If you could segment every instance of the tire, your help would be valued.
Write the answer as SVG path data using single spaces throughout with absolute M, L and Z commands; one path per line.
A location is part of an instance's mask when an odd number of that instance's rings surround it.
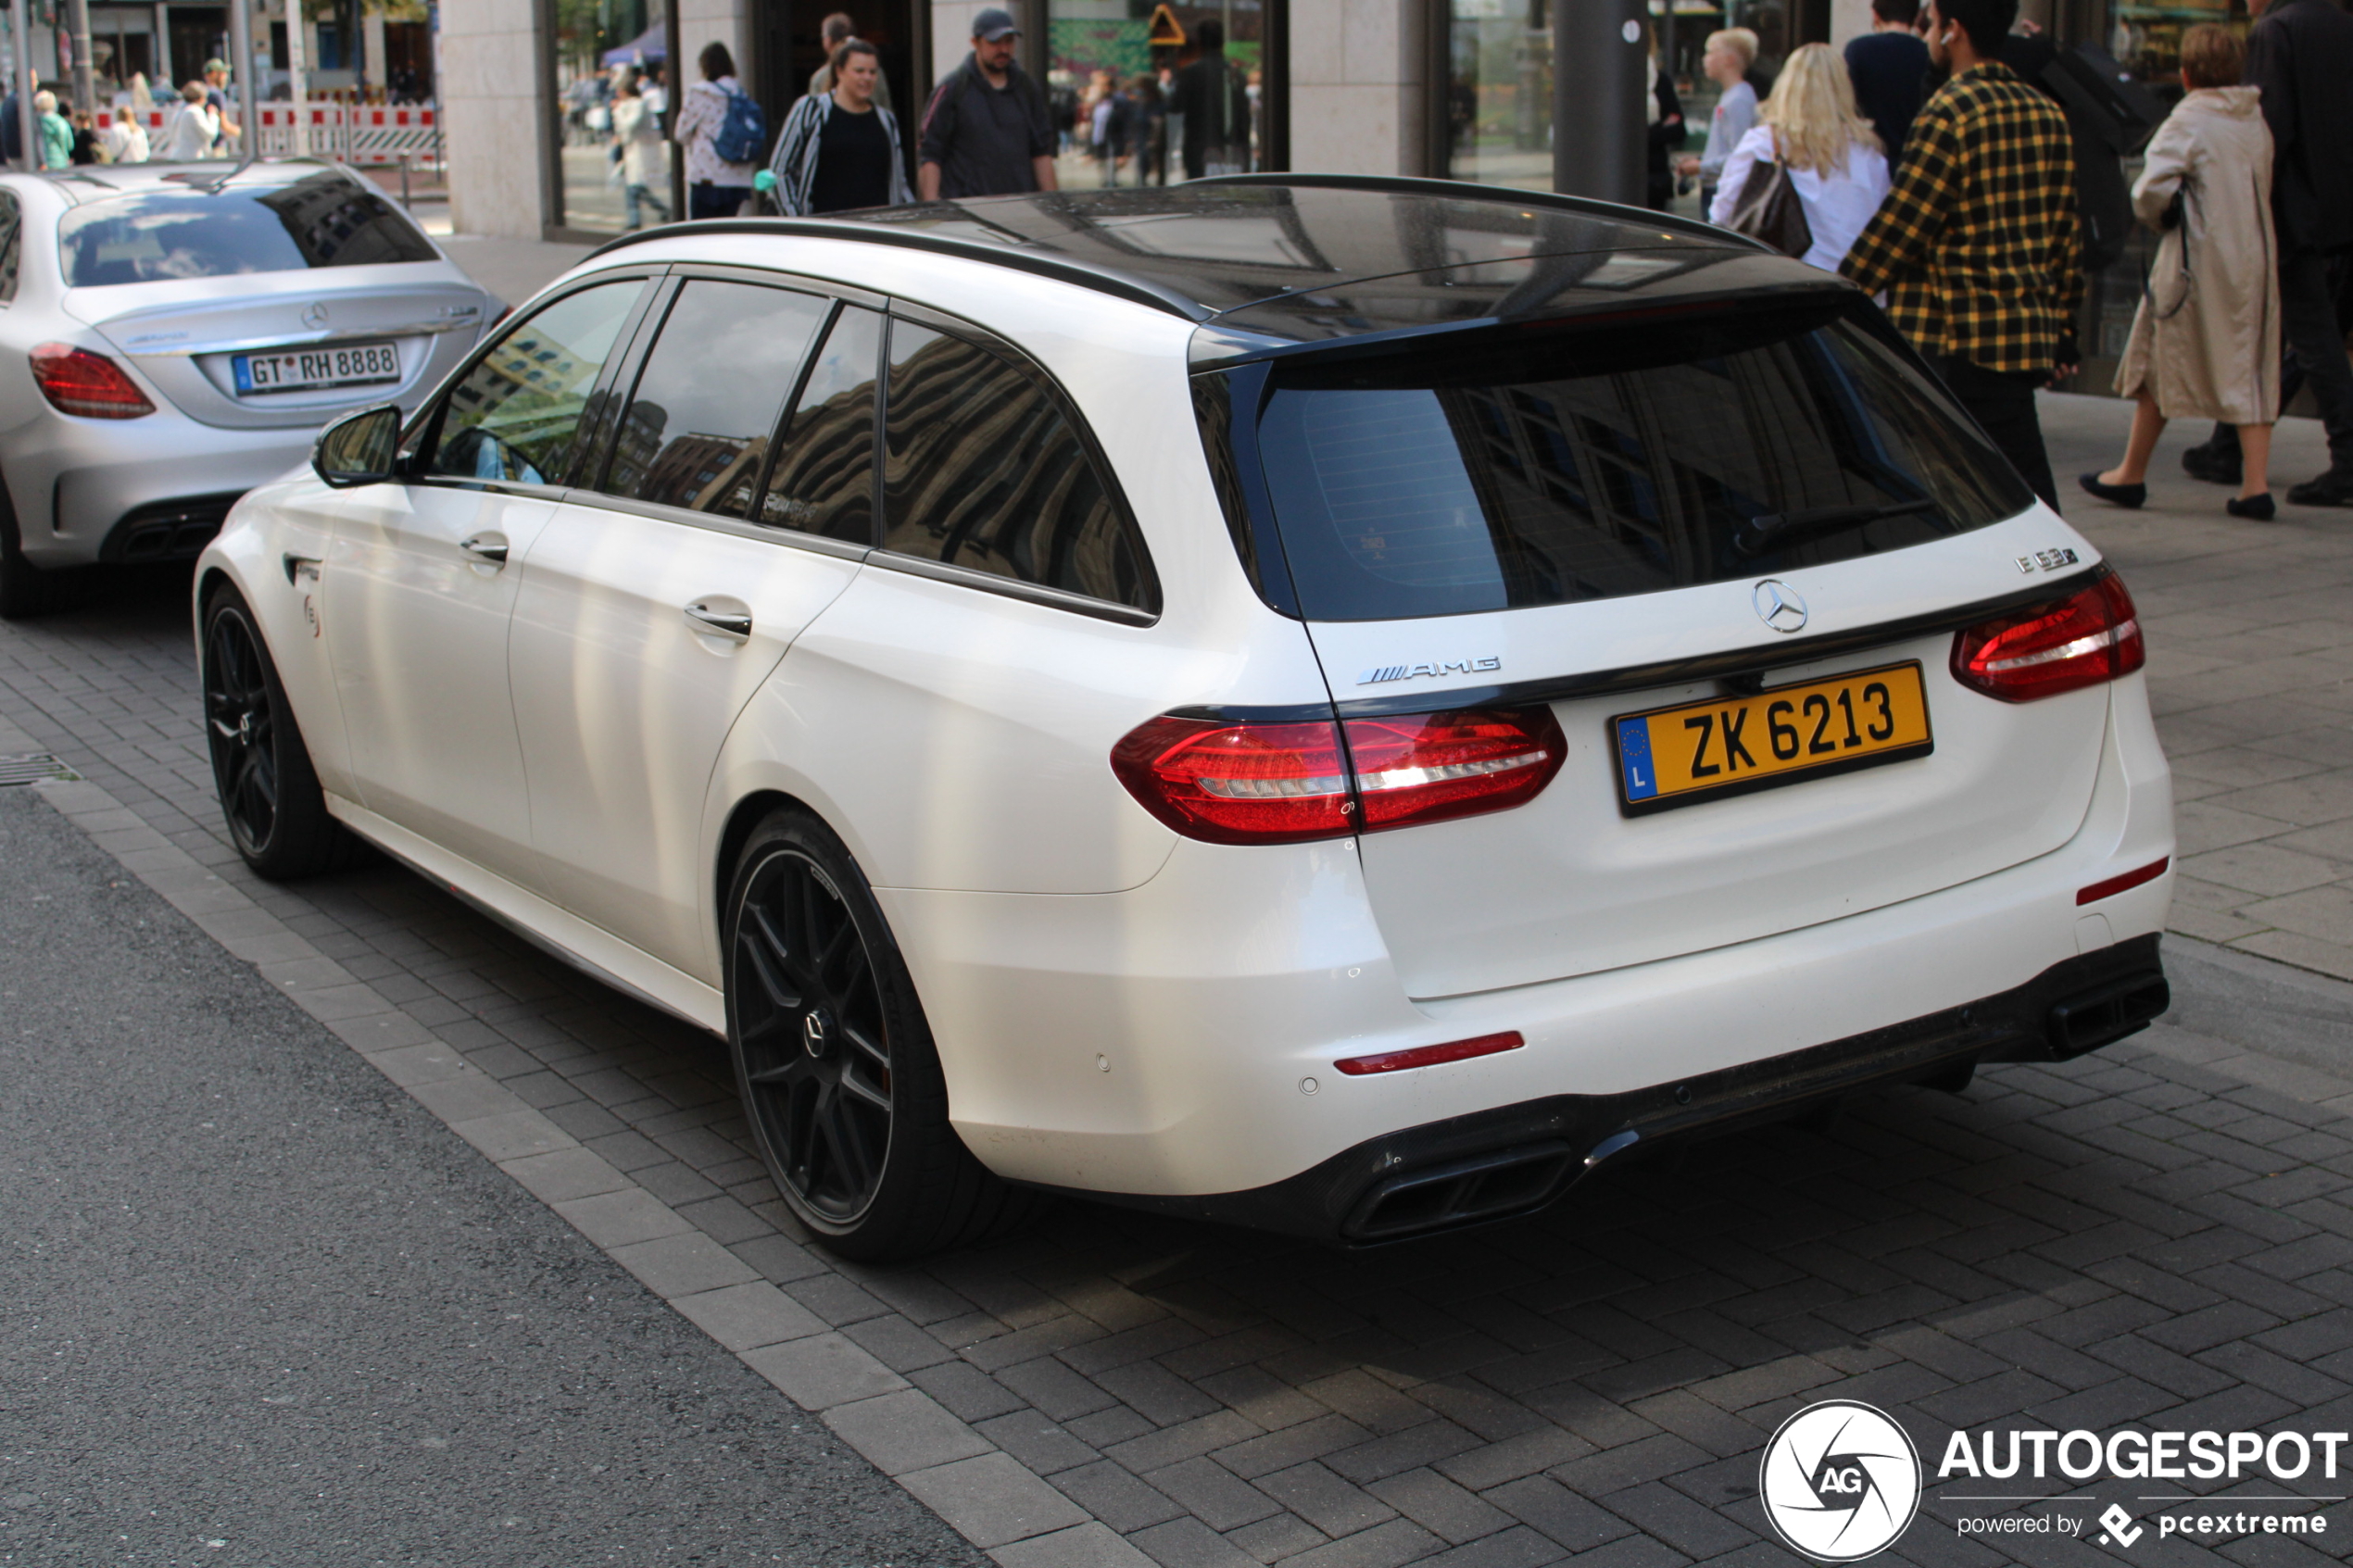
M 0 482 L 0 618 L 12 621 L 31 618 L 48 607 L 47 576 L 22 555 L 18 518 L 4 482 Z
M 944 1076 L 912 980 L 864 877 L 835 834 L 803 811 L 784 808 L 763 819 L 739 855 L 725 908 L 725 991 L 729 1041 L 747 1117 L 772 1177 L 794 1214 L 831 1252 L 869 1262 L 907 1259 L 981 1241 L 1027 1219 L 1036 1197 L 998 1180 L 971 1155 L 950 1124 Z
M 201 680 L 209 747 L 218 791 L 233 843 L 255 873 L 272 881 L 295 880 L 343 868 L 358 858 L 358 842 L 330 816 L 296 718 L 249 608 L 238 590 L 224 585 L 206 598 L 203 613 Z

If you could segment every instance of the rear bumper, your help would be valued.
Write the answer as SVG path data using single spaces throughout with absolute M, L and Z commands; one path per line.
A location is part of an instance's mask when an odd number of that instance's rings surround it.
M 2059 962 L 2023 986 L 1814 1047 L 1616 1095 L 1557 1095 L 1406 1128 L 1365 1141 L 1287 1180 L 1243 1191 L 1185 1197 L 1073 1194 L 1189 1218 L 1233 1223 L 1350 1246 L 1378 1245 L 1524 1215 L 1550 1204 L 1602 1162 L 1675 1142 L 1723 1134 L 1792 1116 L 1862 1089 L 1917 1082 L 1957 1089 L 1982 1063 L 2066 1060 L 2140 1031 L 2171 1002 L 2155 934 Z
M 200 425 L 170 408 L 132 420 L 93 420 L 49 415 L 15 433 L 0 454 L 0 465 L 17 510 L 23 552 L 36 567 L 61 568 L 106 561 L 187 559 L 198 553 L 237 496 L 306 461 L 316 435 L 312 429 L 224 430 Z

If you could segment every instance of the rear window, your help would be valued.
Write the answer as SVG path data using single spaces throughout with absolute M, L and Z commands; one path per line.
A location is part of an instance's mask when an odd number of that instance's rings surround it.
M 60 258 L 68 287 L 82 287 L 438 259 L 429 242 L 390 202 L 339 174 L 323 172 L 283 186 L 161 189 L 79 206 L 59 220 Z
M 1237 475 L 1254 459 L 1263 485 L 1227 483 L 1229 508 L 1257 488 L 1270 508 L 1298 611 L 1313 621 L 1357 621 L 1450 615 L 1616 597 L 1738 579 L 1905 547 L 2011 518 L 2032 504 L 2032 493 L 1940 388 L 1883 335 L 1837 304 L 1578 330 L 1525 331 L 1387 356 L 1219 372 L 1199 398 L 1214 469 Z M 1238 519 L 1235 535 L 1265 592 L 1265 531 Z

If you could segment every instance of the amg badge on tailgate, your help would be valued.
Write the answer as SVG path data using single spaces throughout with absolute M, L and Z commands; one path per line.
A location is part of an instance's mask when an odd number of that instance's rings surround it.
M 1442 678 L 1448 676 L 1496 671 L 1501 668 L 1501 657 L 1492 655 L 1462 659 L 1379 666 L 1362 671 L 1356 683 L 1360 685 L 1424 677 Z

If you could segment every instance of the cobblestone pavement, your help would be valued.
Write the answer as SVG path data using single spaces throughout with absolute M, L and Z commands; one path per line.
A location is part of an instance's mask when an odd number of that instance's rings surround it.
M 1902 1420 L 1931 1465 L 1956 1427 L 2353 1428 L 2353 989 L 2225 951 L 2182 944 L 2176 972 L 2206 976 L 2204 1009 L 2074 1064 L 1992 1069 L 1962 1096 L 1907 1089 L 1856 1101 L 1839 1122 L 1752 1133 L 1610 1175 L 1543 1217 L 1468 1236 L 1359 1255 L 1072 1203 L 1012 1242 L 904 1269 L 840 1265 L 805 1243 L 750 1155 L 720 1045 L 567 972 L 424 882 L 385 864 L 288 889 L 251 880 L 220 837 L 198 730 L 182 583 L 159 577 L 34 624 L 0 628 L 0 752 L 57 751 L 89 782 L 41 786 L 98 840 L 651 1286 L 1008 1568 L 1299 1568 L 1787 1562 L 1755 1498 L 1759 1448 L 1785 1416 L 1823 1397 L 1870 1400 Z M 2234 701 L 2196 683 L 2302 657 L 2243 624 L 2235 651 L 2222 625 L 2263 616 L 2318 628 L 2339 568 L 2324 514 L 2243 545 L 2140 517 L 2124 562 L 2149 617 L 2171 734 Z M 1921 1563 L 2076 1561 L 2105 1548 L 1961 1538 L 1936 1486 L 1893 1556 Z M 2327 1549 L 2263 1535 L 2219 1547 L 2145 1537 L 2125 1561 L 2336 1562 L 2353 1511 L 2335 1507 Z M 2167 571 L 2206 548 L 2272 552 L 2291 574 L 2266 612 L 2244 574 Z M 2236 986 L 2288 998 L 2286 1043 L 2247 1038 Z M 2058 1508 L 2151 1510 L 2128 1483 Z M 2239 698 L 2290 706 L 2317 737 L 2341 711 L 2297 697 Z M 2279 756 L 2243 724 L 2208 750 Z M 2198 596 L 2210 581 L 2239 596 L 2208 609 Z

